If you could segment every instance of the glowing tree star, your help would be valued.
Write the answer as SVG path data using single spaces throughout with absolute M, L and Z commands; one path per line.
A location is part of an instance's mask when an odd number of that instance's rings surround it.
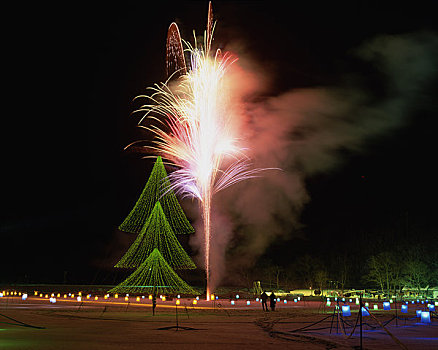
M 190 65 L 186 68 L 184 57 L 180 57 L 167 64 L 168 68 L 177 68 L 177 78 L 171 88 L 165 83 L 151 88 L 154 92 L 151 96 L 143 96 L 152 102 L 144 105 L 137 111 L 146 112 L 140 123 L 147 117 L 160 122 L 159 126 L 153 124 L 147 128 L 155 134 L 155 145 L 152 149 L 179 168 L 169 175 L 172 190 L 181 195 L 199 199 L 200 204 L 205 238 L 205 266 L 207 282 L 207 301 L 210 295 L 210 253 L 211 231 L 211 212 L 212 196 L 217 192 L 243 180 L 256 176 L 260 169 L 250 169 L 248 159 L 244 154 L 245 149 L 239 146 L 233 129 L 232 114 L 228 107 L 228 99 L 226 86 L 224 79 L 227 69 L 235 60 L 229 53 L 222 54 L 220 50 L 213 52 L 211 49 L 213 26 L 211 2 L 209 6 L 207 28 L 202 46 L 195 43 L 194 47 L 187 43 L 187 50 L 190 56 Z M 170 56 L 183 54 L 177 39 L 179 35 L 176 24 L 172 23 L 168 33 L 168 45 L 177 45 L 172 49 L 167 49 L 168 61 Z
M 151 214 L 144 225 L 143 228 L 131 246 L 115 267 L 124 268 L 136 268 L 140 266 L 152 252 L 154 249 L 158 249 L 165 260 L 172 268 L 183 269 L 196 269 L 195 265 L 180 244 L 172 230 L 170 225 L 164 213 L 160 202 L 156 202 Z

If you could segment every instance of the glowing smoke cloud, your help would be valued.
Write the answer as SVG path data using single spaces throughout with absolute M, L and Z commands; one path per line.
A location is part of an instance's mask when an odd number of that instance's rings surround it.
M 154 151 L 179 168 L 168 176 L 172 183 L 171 187 L 176 193 L 185 197 L 198 198 L 200 203 L 205 237 L 205 265 L 207 281 L 207 301 L 210 297 L 210 253 L 211 231 L 211 206 L 213 194 L 238 182 L 255 176 L 262 169 L 250 169 L 248 159 L 245 155 L 245 149 L 238 145 L 238 140 L 233 132 L 232 114 L 228 102 L 227 91 L 224 85 L 224 79 L 227 69 L 236 59 L 227 53 L 222 54 L 219 49 L 212 55 L 211 46 L 213 27 L 211 2 L 209 6 L 207 30 L 204 36 L 203 46 L 186 44 L 190 57 L 190 67 L 186 68 L 178 29 L 175 23 L 170 25 L 167 43 L 167 65 L 168 73 L 176 69 L 175 74 L 179 76 L 176 82 L 176 88 L 171 90 L 166 83 L 150 88 L 155 92 L 150 96 L 143 96 L 152 102 L 143 106 L 138 110 L 146 113 L 140 123 L 148 116 L 160 122 L 160 126 L 153 125 L 147 128 L 156 135 Z

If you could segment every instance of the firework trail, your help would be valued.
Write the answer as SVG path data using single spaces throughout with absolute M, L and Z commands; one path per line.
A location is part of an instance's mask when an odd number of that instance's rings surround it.
M 205 264 L 207 283 L 207 301 L 210 297 L 210 270 L 211 212 L 212 196 L 219 191 L 246 179 L 256 176 L 263 169 L 251 169 L 248 157 L 245 156 L 245 148 L 240 147 L 233 129 L 232 114 L 227 108 L 227 92 L 223 83 L 227 69 L 236 59 L 228 53 L 222 54 L 219 49 L 212 54 L 211 47 L 213 29 L 212 10 L 210 2 L 208 14 L 208 22 L 203 45 L 198 45 L 195 38 L 195 45 L 185 42 L 190 59 L 190 64 L 187 68 L 178 28 L 174 22 L 169 28 L 167 43 L 167 66 L 168 74 L 172 73 L 171 77 L 177 76 L 176 87 L 171 89 L 168 82 L 150 88 L 153 92 L 151 96 L 138 96 L 147 98 L 149 102 L 137 110 L 145 113 L 139 124 L 147 117 L 158 121 L 158 125 L 153 125 L 146 128 L 155 134 L 154 146 L 150 148 L 178 168 L 169 175 L 172 184 L 170 188 L 183 197 L 197 198 L 200 202 L 205 238 Z

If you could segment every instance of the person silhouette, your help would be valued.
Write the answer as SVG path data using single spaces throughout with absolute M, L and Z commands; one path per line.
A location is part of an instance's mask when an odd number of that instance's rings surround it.
M 267 302 L 268 296 L 264 290 L 263 293 L 261 295 L 262 307 L 264 311 L 269 311 L 268 309 Z
M 271 292 L 270 297 L 269 295 L 270 301 L 270 307 L 272 311 L 275 311 L 276 301 L 276 297 L 274 293 L 275 292 Z

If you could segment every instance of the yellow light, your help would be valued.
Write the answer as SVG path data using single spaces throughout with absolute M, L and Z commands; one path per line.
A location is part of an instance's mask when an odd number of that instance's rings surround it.
M 151 296 L 153 295 L 149 295 L 149 298 L 151 301 L 153 297 Z
M 51 297 L 54 297 L 54 293 L 53 294 L 52 292 Z
M 17 295 L 17 293 L 18 292 L 14 291 L 14 295 Z
M 176 301 L 176 305 L 180 305 L 180 300 L 178 298 Z
M 34 291 L 34 295 L 37 296 L 38 295 L 38 291 Z M 3 291 L 3 293 L 4 293 L 4 292 Z
M 38 296 L 43 297 L 43 294 L 39 293 L 41 294 Z
M 165 301 L 166 299 L 166 297 L 164 295 L 162 298 L 162 301 Z
M 211 300 L 215 300 L 215 295 L 213 294 L 211 294 Z
M 87 295 L 86 298 L 89 299 L 90 299 L 90 295 Z
M 105 294 L 104 299 L 108 299 L 108 295 L 106 295 Z
M 60 293 L 59 294 L 58 292 L 57 297 L 60 298 Z
M 138 303 L 140 301 L 140 297 L 137 297 L 136 300 Z
M 80 292 L 77 294 L 80 296 L 82 296 L 82 293 Z
M 115 298 L 117 299 L 118 298 L 118 294 L 115 294 L 114 297 Z
M 96 297 L 93 299 L 98 300 L 98 296 L 94 296 Z
M 23 294 L 20 292 L 17 294 L 20 296 Z
M 129 299 L 126 295 L 125 300 L 126 301 L 130 300 Z
M 48 298 L 48 294 L 47 295 L 46 293 L 45 298 Z
M 67 298 L 67 294 L 64 294 L 64 298 Z
M 74 298 L 76 296 L 73 294 L 72 293 L 71 298 Z
M 197 300 L 195 298 L 193 301 L 194 306 L 195 305 L 197 304 Z

